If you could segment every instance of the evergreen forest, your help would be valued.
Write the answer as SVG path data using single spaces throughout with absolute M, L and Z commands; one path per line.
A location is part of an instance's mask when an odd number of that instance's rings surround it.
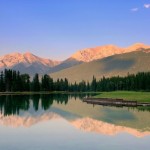
M 22 74 L 18 71 L 7 69 L 3 70 L 5 71 L 1 71 L 0 76 L 0 92 L 29 92 L 50 91 L 56 91 L 77 92 L 87 92 L 116 91 L 120 90 L 121 91 L 150 91 L 150 72 L 140 72 L 136 74 L 128 74 L 127 76 L 123 77 L 118 76 L 110 77 L 108 78 L 104 77 L 100 79 L 96 79 L 93 75 L 93 78 L 91 82 L 85 81 L 84 80 L 78 83 L 69 83 L 69 82 L 67 78 L 63 79 L 58 79 L 55 81 L 48 75 L 46 74 L 41 77 L 40 78 L 38 74 L 35 74 L 32 80 L 28 74 Z

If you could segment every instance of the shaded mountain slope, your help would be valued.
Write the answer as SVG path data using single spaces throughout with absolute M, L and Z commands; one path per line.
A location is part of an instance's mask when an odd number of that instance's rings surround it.
M 51 69 L 49 72 L 50 73 L 61 71 L 61 70 L 69 68 L 73 66 L 79 65 L 80 64 L 84 62 L 80 61 L 79 61 L 73 58 L 68 58 L 68 59 L 64 61 L 58 65 L 52 68 Z

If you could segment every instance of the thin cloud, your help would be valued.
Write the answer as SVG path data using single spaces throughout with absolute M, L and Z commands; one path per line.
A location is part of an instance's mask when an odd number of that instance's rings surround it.
M 150 9 L 150 4 L 144 4 L 144 8 L 148 9 L 149 7 Z
M 131 10 L 132 12 L 136 12 L 140 9 L 138 8 L 132 8 Z

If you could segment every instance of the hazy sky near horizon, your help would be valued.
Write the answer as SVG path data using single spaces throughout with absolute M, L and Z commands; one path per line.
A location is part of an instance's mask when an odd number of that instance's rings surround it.
M 141 42 L 150 45 L 150 0 L 82 0 L 0 0 L 0 56 L 9 53 L 15 52 L 19 52 L 23 53 L 29 51 L 34 54 L 43 57 L 54 59 L 58 59 L 62 60 L 68 57 L 73 53 L 81 49 L 90 47 L 94 47 L 102 45 L 111 44 L 117 45 L 122 47 L 126 47 L 134 43 Z

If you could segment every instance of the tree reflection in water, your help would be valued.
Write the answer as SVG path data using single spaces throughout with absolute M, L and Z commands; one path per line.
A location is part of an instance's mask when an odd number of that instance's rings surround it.
M 82 99 L 82 98 L 87 95 L 83 94 L 69 94 L 71 95 L 65 94 L 47 94 L 43 95 L 38 94 L 36 95 L 4 95 L 0 96 L 0 109 L 1 113 L 5 116 L 12 115 L 19 115 L 20 110 L 28 111 L 31 106 L 32 103 L 35 111 L 39 111 L 38 110 L 40 106 L 43 110 L 48 110 L 52 106 L 54 102 L 57 102 L 59 104 L 67 104 L 69 99 L 70 98 L 74 97 L 75 99 L 78 98 Z

